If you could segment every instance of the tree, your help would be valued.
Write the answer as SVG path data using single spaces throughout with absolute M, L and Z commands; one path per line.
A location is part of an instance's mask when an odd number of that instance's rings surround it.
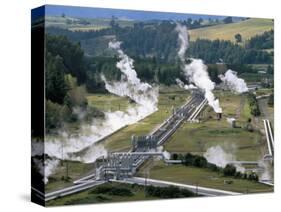
M 61 104 L 63 103 L 65 96 L 67 92 L 67 87 L 64 80 L 64 75 L 65 69 L 62 58 L 59 56 L 54 57 L 49 53 L 47 53 L 46 66 L 46 99 L 50 100 L 53 102 Z
M 224 18 L 223 21 L 225 24 L 233 23 L 232 17 L 229 16 L 229 17 Z
M 241 43 L 242 41 L 242 35 L 239 33 L 235 35 L 236 44 L 237 43 Z
M 84 53 L 79 42 L 75 43 L 70 42 L 67 37 L 63 36 L 55 36 L 47 34 L 46 39 L 46 48 L 49 53 L 54 57 L 59 56 L 62 58 L 62 62 L 64 66 L 64 71 L 65 73 L 69 73 L 73 76 L 77 78 L 78 84 L 84 83 L 86 79 L 86 74 L 84 58 Z
M 224 167 L 223 172 L 224 176 L 235 176 L 236 172 L 236 167 L 230 164 L 227 164 L 225 168 Z

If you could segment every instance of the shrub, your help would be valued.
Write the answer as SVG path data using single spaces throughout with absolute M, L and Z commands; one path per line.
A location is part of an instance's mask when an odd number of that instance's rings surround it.
M 230 164 L 227 164 L 225 168 L 224 167 L 223 172 L 224 176 L 235 176 L 236 172 L 236 167 Z

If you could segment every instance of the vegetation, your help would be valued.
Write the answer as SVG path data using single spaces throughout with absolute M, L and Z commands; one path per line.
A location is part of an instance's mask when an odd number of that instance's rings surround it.
M 174 153 L 172 156 L 173 159 L 177 158 L 181 158 L 182 162 L 185 166 L 191 166 L 200 168 L 204 168 L 223 174 L 224 177 L 231 176 L 237 178 L 252 180 L 258 181 L 258 175 L 252 172 L 250 173 L 244 173 L 244 174 L 238 171 L 237 171 L 235 166 L 231 164 L 227 164 L 226 166 L 222 168 L 217 166 L 214 164 L 208 162 L 205 157 L 198 155 L 193 155 L 189 153 L 186 153 L 185 155 Z
M 190 197 L 194 197 L 195 195 L 194 193 L 186 189 L 181 189 L 177 187 L 173 186 L 165 187 L 156 187 L 151 185 L 146 188 L 146 194 L 149 196 L 163 198 L 179 198 Z
M 133 185 L 116 183 L 108 183 L 97 186 L 91 189 L 67 196 L 55 199 L 47 202 L 47 206 L 69 205 L 78 204 L 101 203 L 117 202 L 124 201 L 134 201 L 148 199 L 146 200 L 154 199 L 158 199 L 160 198 L 150 196 L 146 196 L 144 186 Z
M 236 43 L 241 43 L 242 41 L 242 37 L 240 33 L 236 34 L 235 37 Z
M 91 121 L 91 117 L 103 117 L 103 113 L 94 107 L 88 107 L 88 103 L 86 97 L 86 88 L 81 84 L 86 82 L 86 64 L 84 58 L 84 54 L 79 44 L 74 44 L 68 41 L 67 37 L 59 36 L 52 36 L 46 35 L 46 42 L 47 49 L 46 56 L 46 128 L 48 133 L 53 132 L 62 127 L 65 122 L 70 123 L 80 121 Z M 80 116 L 83 112 L 84 116 Z
M 260 111 L 259 107 L 258 102 L 255 95 L 253 93 L 249 93 L 248 96 L 248 101 L 250 106 L 251 114 L 254 116 L 259 116 L 261 114 Z
M 213 41 L 205 39 L 198 39 L 195 41 L 190 43 L 190 46 L 188 50 L 188 54 L 196 58 L 201 58 L 207 63 L 217 63 L 221 59 L 228 64 L 253 64 L 260 63 L 265 64 L 273 62 L 273 58 L 271 54 L 265 51 L 259 51 L 255 49 L 249 49 L 237 44 L 233 44 L 230 40 L 213 40 Z
M 153 166 L 150 170 L 149 174 L 150 178 L 173 182 L 186 184 L 191 185 L 195 185 L 212 188 L 243 193 L 272 192 L 272 187 L 257 182 L 252 180 L 245 180 L 245 179 L 226 176 L 218 172 L 216 172 L 206 168 L 201 168 L 189 166 L 180 165 L 172 165 L 168 166 L 160 161 L 155 161 Z M 138 173 L 138 175 L 143 177 L 143 173 L 145 173 L 142 168 Z M 230 181 L 232 183 L 226 183 Z
M 67 196 L 55 199 L 47 202 L 47 206 L 69 205 L 78 204 L 101 203 L 127 201 L 148 200 L 170 198 L 175 198 L 192 197 L 196 195 L 192 192 L 185 189 L 180 189 L 176 187 L 167 187 L 163 188 L 161 187 L 147 186 L 147 187 L 135 184 L 130 185 L 130 184 L 111 183 L 107 183 L 98 186 L 91 189 Z
M 242 21 L 237 22 L 228 24 L 220 24 L 218 25 L 201 28 L 196 29 L 192 29 L 190 32 L 190 37 L 192 41 L 194 41 L 200 38 L 201 39 L 205 39 L 214 40 L 218 39 L 223 40 L 228 40 L 234 42 L 235 42 L 235 38 L 234 36 L 238 33 L 242 35 L 243 41 L 244 42 L 257 35 L 273 29 L 274 25 L 272 20 L 271 19 L 249 18 L 251 19 L 246 19 Z
M 246 44 L 247 48 L 262 49 L 273 49 L 274 41 L 274 31 L 272 30 L 268 31 L 267 31 L 260 35 L 257 35 L 251 38 Z
M 187 99 L 189 95 L 186 91 L 181 90 L 177 88 L 170 86 L 172 87 L 164 87 L 160 88 L 160 93 L 159 97 L 158 110 L 149 116 L 135 124 L 133 124 L 122 129 L 112 135 L 104 140 L 106 148 L 112 151 L 123 151 L 127 150 L 131 148 L 131 137 L 133 134 L 138 135 L 144 135 L 148 134 L 156 127 L 160 124 L 167 118 L 171 115 L 171 111 L 172 107 L 177 107 L 182 105 Z M 120 101 L 120 105 L 125 104 Z
M 95 168 L 95 165 L 91 163 L 89 164 L 84 163 L 76 161 L 62 161 L 60 166 L 58 166 L 55 172 L 48 178 L 48 182 L 45 186 L 45 192 L 49 192 L 64 188 L 69 186 L 72 185 L 72 182 L 78 179 L 82 176 L 87 175 Z
M 95 188 L 91 191 L 88 193 L 95 194 L 103 194 L 119 196 L 132 196 L 134 195 L 130 188 L 121 185 L 118 187 L 113 186 L 110 184 L 105 184 L 107 185 L 102 185 L 96 188 Z
M 233 23 L 232 17 L 227 17 L 223 19 L 223 21 L 226 25 L 227 24 Z
M 52 34 L 66 35 L 71 41 L 80 42 L 87 54 L 93 56 L 112 56 L 112 52 L 108 50 L 107 46 L 109 41 L 115 38 L 123 42 L 122 47 L 131 57 L 138 58 L 153 58 L 159 63 L 163 62 L 173 63 L 177 62 L 177 50 L 178 46 L 177 39 L 177 34 L 175 30 L 175 23 L 168 21 L 154 22 L 139 22 L 134 24 L 133 27 L 121 27 L 117 24 L 111 24 L 111 27 L 97 31 L 81 32 L 74 32 L 57 28 L 48 28 L 47 31 Z M 251 19 L 235 23 L 223 24 L 207 27 L 199 20 L 193 21 L 189 19 L 180 23 L 187 26 L 190 29 L 201 27 L 195 30 L 200 31 L 199 35 L 204 35 L 204 30 L 209 33 L 216 34 L 218 28 L 227 33 L 230 29 L 232 34 L 231 37 L 226 39 L 222 37 L 212 38 L 194 35 L 194 30 L 191 30 L 191 37 L 192 41 L 187 54 L 203 59 L 207 63 L 215 63 L 222 59 L 227 63 L 235 64 L 272 63 L 272 53 L 265 51 L 258 51 L 254 48 L 247 48 L 241 45 L 236 45 L 231 42 L 237 34 L 241 35 L 245 41 L 256 35 L 273 28 L 272 21 L 267 19 Z M 249 31 L 251 36 L 244 34 Z
M 103 111 L 112 110 L 125 110 L 133 104 L 127 99 L 108 94 L 100 77 L 102 73 L 110 80 L 119 80 L 121 75 L 116 67 L 117 57 L 114 51 L 107 48 L 108 40 L 117 39 L 123 42 L 122 47 L 127 54 L 135 60 L 134 65 L 140 79 L 145 82 L 161 84 L 158 111 L 135 124 L 125 127 L 104 140 L 106 148 L 110 151 L 128 150 L 131 145 L 130 140 L 132 134 L 141 135 L 147 134 L 169 116 L 172 107 L 176 107 L 183 104 L 189 94 L 185 91 L 174 88 L 175 79 L 179 78 L 185 82 L 177 56 L 177 34 L 174 29 L 176 24 L 169 21 L 131 23 L 126 25 L 112 19 L 106 26 L 102 24 L 94 29 L 90 20 L 80 20 L 84 28 L 75 29 L 73 22 L 65 16 L 59 17 L 69 26 L 65 28 L 51 27 L 47 28 L 46 43 L 46 125 L 47 133 L 52 133 L 68 124 L 78 126 L 84 122 L 91 122 L 93 118 L 104 118 Z M 238 128 L 232 129 L 225 120 L 219 121 L 213 119 L 215 115 L 209 107 L 206 114 L 201 123 L 184 125 L 173 135 L 165 147 L 169 151 L 178 152 L 172 157 L 182 159 L 185 166 L 179 166 L 165 167 L 161 165 L 152 168 L 151 177 L 166 180 L 242 192 L 271 191 L 269 187 L 256 183 L 257 177 L 253 174 L 245 175 L 238 172 L 232 165 L 228 165 L 223 169 L 209 163 L 202 155 L 210 146 L 217 145 L 224 147 L 234 143 L 237 147 L 237 157 L 242 160 L 256 160 L 260 158 L 261 152 L 261 136 L 258 132 L 246 130 L 244 125 L 252 124 L 247 120 L 253 115 L 257 117 L 260 113 L 255 95 L 248 94 L 240 113 L 236 112 L 244 96 L 235 96 L 225 93 L 219 94 L 225 117 L 239 117 L 237 122 Z M 205 24 L 203 20 L 197 20 L 187 19 L 181 23 L 191 29 L 191 40 L 188 52 L 190 56 L 203 59 L 206 63 L 210 63 L 208 71 L 213 82 L 220 83 L 218 76 L 223 71 L 216 63 L 223 60 L 225 67 L 238 71 L 239 76 L 254 75 L 260 81 L 256 64 L 265 66 L 268 76 L 273 74 L 273 50 L 273 26 L 271 20 L 257 19 L 249 19 L 235 24 L 230 16 L 223 20 L 224 24 L 218 21 Z M 192 196 L 190 192 L 172 187 L 168 188 L 162 188 L 148 187 L 147 191 L 140 187 L 121 186 L 117 184 L 109 184 L 77 194 L 51 201 L 49 205 L 116 201 L 161 198 Z M 45 190 L 49 191 L 70 185 L 70 181 L 77 179 L 82 174 L 86 174 L 93 168 L 93 164 L 88 164 L 66 161 L 49 180 Z M 268 103 L 271 107 L 274 103 L 273 94 Z M 193 154 L 178 154 L 187 151 Z M 232 184 L 225 184 L 230 180 Z M 219 34 L 223 30 L 224 34 Z
M 165 149 L 170 152 L 181 153 L 183 154 L 189 152 L 193 154 L 202 155 L 206 152 L 208 148 L 219 145 L 220 146 L 227 151 L 232 152 L 234 151 L 236 156 L 240 160 L 247 160 L 252 161 L 259 160 L 262 155 L 262 135 L 257 131 L 250 132 L 246 127 L 249 124 L 248 119 L 252 117 L 250 107 L 246 96 L 243 95 L 239 96 L 225 91 L 222 93 L 219 92 L 215 95 L 219 97 L 221 106 L 223 110 L 223 118 L 219 121 L 216 120 L 216 115 L 211 108 L 207 108 L 204 116 L 200 117 L 201 121 L 200 123 L 190 123 L 182 125 L 168 141 L 165 145 Z M 237 118 L 236 122 L 237 128 L 232 128 L 230 124 L 227 122 L 226 117 L 235 117 Z M 241 109 L 239 109 L 241 102 L 243 103 Z M 232 150 L 231 146 L 237 147 Z

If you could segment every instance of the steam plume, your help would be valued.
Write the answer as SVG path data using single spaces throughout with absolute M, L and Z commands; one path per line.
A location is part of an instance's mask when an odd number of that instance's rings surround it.
M 109 92 L 115 94 L 119 96 L 126 96 L 133 100 L 138 104 L 144 106 L 153 112 L 157 110 L 158 96 L 158 87 L 153 87 L 149 84 L 140 81 L 134 68 L 133 63 L 134 61 L 124 53 L 120 46 L 122 42 L 116 41 L 110 41 L 109 44 L 109 48 L 116 50 L 120 59 L 121 60 L 117 62 L 116 66 L 122 73 L 122 77 L 120 81 L 114 82 L 108 82 L 104 76 L 102 76 L 103 81 L 105 82 L 106 88 Z
M 180 43 L 180 48 L 178 52 L 178 55 L 182 62 L 184 62 L 185 58 L 186 51 L 188 47 L 189 43 L 189 36 L 187 28 L 184 26 L 179 25 L 181 24 L 177 24 L 176 29 L 176 30 L 178 33 L 178 39 Z
M 179 79 L 177 77 L 176 82 L 180 88 L 182 88 L 186 90 L 195 89 L 197 89 L 197 87 L 192 84 L 190 84 L 188 85 L 183 82 Z
M 241 93 L 248 92 L 248 88 L 246 82 L 242 79 L 237 77 L 237 72 L 233 71 L 229 69 L 224 75 L 219 75 L 219 77 L 223 82 L 224 86 L 231 90 L 232 91 L 237 93 Z
M 50 174 L 46 175 L 45 183 L 47 179 L 55 170 L 58 164 L 54 161 L 58 159 L 78 161 L 89 163 L 93 162 L 98 158 L 102 156 L 107 157 L 107 152 L 103 145 L 96 143 L 99 141 L 125 126 L 132 124 L 144 118 L 157 110 L 158 96 L 158 87 L 153 87 L 147 83 L 141 82 L 133 66 L 133 60 L 124 53 L 120 47 L 121 42 L 110 42 L 109 47 L 117 51 L 120 60 L 116 65 L 118 69 L 122 72 L 122 80 L 109 83 L 103 75 L 102 78 L 108 91 L 119 96 L 124 96 L 128 97 L 136 102 L 136 106 L 131 107 L 124 111 L 104 111 L 105 117 L 104 119 L 94 119 L 91 125 L 83 125 L 82 130 L 76 135 L 70 135 L 65 132 L 60 132 L 59 136 L 55 138 L 49 137 L 45 143 L 45 152 L 52 160 L 45 161 L 45 166 L 53 168 L 48 169 Z M 79 109 L 75 111 L 79 114 Z
M 215 146 L 208 148 L 206 152 L 205 151 L 204 156 L 210 164 L 211 163 L 223 168 L 232 161 L 236 161 L 236 157 L 232 154 L 230 153 L 226 153 L 222 147 L 220 146 Z M 234 164 L 234 165 L 238 171 L 243 172 L 245 172 L 245 168 L 237 164 Z
M 178 51 L 178 55 L 181 60 L 183 66 L 182 67 L 183 72 L 185 76 L 188 81 L 195 84 L 195 86 L 202 90 L 204 93 L 209 105 L 213 108 L 216 113 L 221 113 L 222 111 L 221 106 L 220 108 L 219 100 L 214 97 L 213 91 L 215 87 L 215 83 L 211 81 L 207 70 L 207 66 L 205 65 L 201 59 L 197 59 L 191 58 L 190 57 L 191 63 L 187 64 L 184 59 L 185 53 L 187 49 L 188 45 L 188 33 L 187 28 L 178 24 L 176 28 L 177 33 L 178 32 L 179 36 L 178 36 L 180 44 L 180 50 Z

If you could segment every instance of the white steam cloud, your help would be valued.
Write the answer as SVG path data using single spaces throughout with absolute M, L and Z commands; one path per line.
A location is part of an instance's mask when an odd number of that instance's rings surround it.
M 188 58 L 192 61 L 188 65 L 185 61 L 185 51 L 187 50 L 188 44 L 188 31 L 185 27 L 178 24 L 176 28 L 176 30 L 178 33 L 178 37 L 180 45 L 180 50 L 178 51 L 178 55 L 183 65 L 182 68 L 184 74 L 186 78 L 189 82 L 194 83 L 197 88 L 201 89 L 204 93 L 209 105 L 213 108 L 216 113 L 220 113 L 222 112 L 222 108 L 220 107 L 219 100 L 214 97 L 213 91 L 215 87 L 215 83 L 211 81 L 207 70 L 207 66 L 205 65 L 201 59 Z
M 45 154 L 52 158 L 45 161 L 46 172 L 44 181 L 48 183 L 48 178 L 56 169 L 58 164 L 57 159 L 79 161 L 86 163 L 90 163 L 95 162 L 96 159 L 102 156 L 107 157 L 107 152 L 103 145 L 97 143 L 97 142 L 126 126 L 135 123 L 144 118 L 157 110 L 158 96 L 158 87 L 153 87 L 147 83 L 141 82 L 133 66 L 133 60 L 126 55 L 120 48 L 120 42 L 110 42 L 109 47 L 116 50 L 121 60 L 116 64 L 117 68 L 122 72 L 122 80 L 109 83 L 103 75 L 102 78 L 105 82 L 106 88 L 109 92 L 123 97 L 126 96 L 136 102 L 135 106 L 129 108 L 125 111 L 104 111 L 105 116 L 104 119 L 93 119 L 92 125 L 84 125 L 78 135 L 70 135 L 65 132 L 61 132 L 59 136 L 55 137 L 49 137 L 45 142 Z M 79 113 L 79 110 L 74 110 L 78 113 Z
M 36 158 L 35 157 L 34 162 L 36 165 L 40 174 L 43 176 L 43 180 L 46 185 L 48 183 L 48 179 L 51 174 L 54 173 L 55 170 L 59 163 L 59 160 L 55 159 L 45 159 L 43 164 L 43 160 L 41 160 Z
M 180 88 L 182 88 L 186 90 L 195 89 L 197 89 L 197 87 L 192 84 L 190 84 L 188 85 L 183 82 L 179 79 L 177 77 L 176 82 Z
M 152 112 L 157 111 L 158 96 L 158 87 L 152 87 L 150 84 L 142 82 L 138 77 L 133 65 L 133 60 L 124 53 L 120 46 L 122 42 L 116 41 L 110 41 L 109 44 L 109 48 L 116 50 L 120 59 L 121 60 L 117 62 L 116 67 L 122 72 L 122 76 L 120 81 L 108 82 L 103 75 L 102 78 L 105 83 L 106 88 L 109 92 L 115 94 L 119 96 L 126 96 L 133 100 L 138 104 L 144 106 Z
M 162 146 L 158 146 L 156 150 L 156 152 L 161 152 L 165 160 L 169 160 L 171 158 L 171 154 L 167 151 L 163 149 L 165 148 Z M 159 157 L 159 160 L 162 160 L 162 157 Z
M 208 148 L 206 152 L 204 153 L 204 157 L 206 158 L 208 162 L 216 165 L 223 168 L 228 164 L 232 162 L 232 161 L 236 161 L 236 157 L 231 153 L 228 153 L 224 151 L 224 149 L 220 146 L 214 146 L 209 148 Z M 234 164 L 235 168 L 236 166 L 237 171 L 244 172 L 245 172 L 245 168 L 237 164 Z
M 219 74 L 219 78 L 223 81 L 223 85 L 227 88 L 236 93 L 241 93 L 248 92 L 248 88 L 246 82 L 242 79 L 237 76 L 237 72 L 230 70 L 229 70 L 223 75 L 224 74 L 220 75 Z
M 179 25 L 181 24 L 177 24 L 176 29 L 176 30 L 178 33 L 178 39 L 180 43 L 180 48 L 178 52 L 178 55 L 182 62 L 184 62 L 185 58 L 186 50 L 188 49 L 189 41 L 189 36 L 187 28 L 184 26 Z

